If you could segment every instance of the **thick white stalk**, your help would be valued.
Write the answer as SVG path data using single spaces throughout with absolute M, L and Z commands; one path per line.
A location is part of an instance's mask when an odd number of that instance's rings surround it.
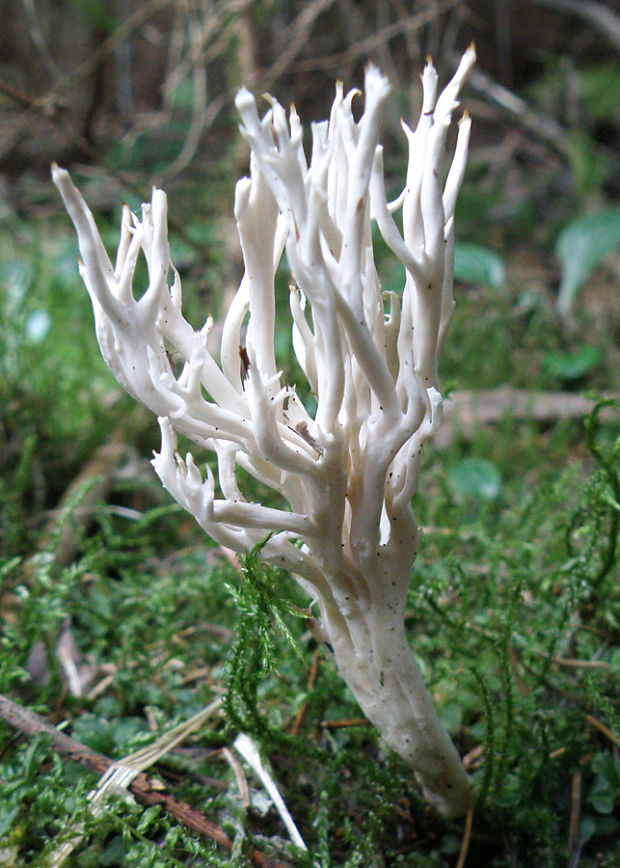
M 338 668 L 357 700 L 363 712 L 376 727 L 387 744 L 411 765 L 428 801 L 445 816 L 457 816 L 465 813 L 472 802 L 471 780 L 465 771 L 459 755 L 437 715 L 418 666 L 404 634 L 402 618 L 391 617 L 391 612 L 382 612 L 375 602 L 373 606 L 373 616 L 370 624 L 360 619 L 353 625 L 350 618 L 344 618 L 346 630 L 340 622 L 333 625 L 325 618 L 326 630 Z M 358 637 L 354 646 L 351 640 L 352 634 Z

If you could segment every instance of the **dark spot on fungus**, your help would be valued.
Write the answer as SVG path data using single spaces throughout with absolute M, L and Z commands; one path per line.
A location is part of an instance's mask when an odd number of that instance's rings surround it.
M 250 361 L 247 353 L 247 349 L 240 345 L 239 348 L 239 355 L 246 375 L 248 374 L 250 366 Z

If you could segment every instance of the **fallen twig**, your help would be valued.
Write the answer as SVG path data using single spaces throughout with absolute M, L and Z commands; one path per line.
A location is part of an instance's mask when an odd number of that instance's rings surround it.
M 455 868 L 464 868 L 465 865 L 470 842 L 473 823 L 474 805 L 472 804 L 469 808 L 466 817 L 462 841 L 458 860 L 456 864 Z
M 544 422 L 552 422 L 557 420 L 578 419 L 592 411 L 598 401 L 577 394 L 564 392 L 535 391 L 505 387 L 495 389 L 476 391 L 454 391 L 444 403 L 444 424 L 433 437 L 435 447 L 444 448 L 449 445 L 457 434 L 466 439 L 472 439 L 480 426 L 497 423 L 506 418 Z M 603 398 L 618 398 L 615 394 L 605 394 Z
M 371 726 L 370 722 L 365 718 L 350 718 L 352 719 L 338 720 L 329 720 L 321 721 L 320 727 L 329 729 L 346 728 L 356 726 Z
M 608 738 L 612 743 L 618 747 L 620 747 L 620 738 L 607 727 L 591 715 L 589 714 L 585 714 L 586 720 Z
M 45 733 L 50 736 L 53 749 L 60 754 L 101 775 L 115 765 L 112 759 L 91 749 L 60 731 L 39 716 L 0 694 L 0 718 L 26 735 Z M 203 814 L 185 802 L 176 799 L 153 783 L 145 773 L 139 773 L 128 787 L 139 803 L 148 806 L 158 805 L 193 832 L 212 841 L 230 852 L 233 848 L 233 842 L 218 825 L 205 818 Z M 288 868 L 283 863 L 269 858 L 259 851 L 252 849 L 249 854 L 250 861 L 259 868 Z
M 307 690 L 308 692 L 312 690 L 315 684 L 318 671 L 319 657 L 319 652 L 315 650 L 307 684 Z M 291 729 L 291 734 L 296 735 L 299 733 L 307 710 L 308 704 L 306 700 L 301 706 L 296 716 Z
M 568 669 L 599 670 L 608 671 L 612 670 L 611 664 L 605 661 L 593 660 L 585 660 L 573 658 L 566 658 L 559 656 L 553 656 L 533 647 L 530 651 L 538 657 L 549 660 L 556 665 Z
M 620 51 L 620 18 L 615 11 L 602 2 L 594 2 L 594 0 L 529 0 L 537 5 L 543 6 L 581 18 L 608 41 L 616 51 Z
M 571 807 L 568 838 L 568 850 L 571 855 L 577 846 L 579 841 L 579 825 L 581 806 L 581 773 L 578 769 L 573 774 L 571 793 Z

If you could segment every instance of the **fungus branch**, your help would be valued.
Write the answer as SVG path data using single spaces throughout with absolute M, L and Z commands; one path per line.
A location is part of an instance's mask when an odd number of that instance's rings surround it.
M 429 60 L 423 75 L 423 109 L 415 132 L 403 123 L 409 146 L 409 164 L 404 191 L 395 204 L 386 202 L 379 132 L 390 85 L 374 66 L 366 71 L 364 112 L 357 123 L 352 112 L 353 91 L 345 96 L 339 84 L 329 121 L 313 125 L 310 162 L 303 151 L 300 121 L 293 107 L 289 114 L 272 98 L 267 112 L 261 119 L 253 96 L 243 88 L 235 99 L 251 154 L 250 177 L 238 181 L 234 207 L 246 272 L 224 322 L 218 363 L 208 347 L 211 318 L 196 332 L 182 315 L 180 278 L 169 258 L 165 193 L 155 189 L 140 218 L 124 209 L 116 264 L 111 264 L 88 208 L 66 171 L 54 166 L 53 176 L 78 233 L 81 256 L 80 270 L 92 300 L 100 348 L 106 362 L 124 388 L 159 417 L 163 443 L 152 464 L 166 488 L 216 541 L 245 553 L 271 533 L 261 557 L 291 571 L 318 604 L 327 646 L 367 716 L 393 748 L 410 762 L 428 798 L 445 814 L 464 813 L 470 801 L 470 784 L 457 753 L 435 713 L 403 631 L 403 612 L 420 533 L 410 503 L 418 483 L 421 448 L 442 419 L 436 364 L 453 309 L 454 209 L 466 162 L 470 118 L 462 117 L 451 167 L 443 168 L 447 132 L 461 87 L 476 58 L 472 47 L 466 52 L 453 79 L 437 99 L 437 75 Z M 274 352 L 275 274 L 284 254 L 291 271 L 292 346 L 317 404 L 312 413 L 277 369 Z M 402 295 L 382 293 L 373 257 L 372 220 L 407 273 Z M 245 496 L 236 476 L 239 469 L 277 491 L 283 508 L 268 507 Z M 202 471 L 190 453 L 182 459 L 177 450 L 177 432 L 218 457 L 218 481 L 207 466 Z M 149 281 L 141 296 L 134 295 L 133 280 L 139 254 L 145 256 Z M 178 375 L 170 365 L 168 347 L 184 365 Z M 402 209 L 402 235 L 392 214 Z

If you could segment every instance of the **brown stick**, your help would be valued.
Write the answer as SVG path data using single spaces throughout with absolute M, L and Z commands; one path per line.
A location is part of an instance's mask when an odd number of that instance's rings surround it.
M 312 662 L 307 684 L 307 688 L 308 692 L 312 690 L 316 681 L 318 670 L 319 658 L 320 656 L 318 651 L 315 651 Z M 309 704 L 305 701 L 300 708 L 293 723 L 291 730 L 292 735 L 297 735 L 301 727 Z
M 110 758 L 91 749 L 60 731 L 39 716 L 0 694 L 0 718 L 16 729 L 27 735 L 34 735 L 41 732 L 49 734 L 54 750 L 100 775 L 104 774 L 115 763 Z M 145 773 L 141 773 L 129 784 L 129 788 L 139 803 L 149 806 L 159 805 L 192 831 L 215 842 L 220 846 L 230 851 L 233 847 L 233 842 L 220 827 L 205 818 L 203 814 L 184 802 L 178 800 L 160 789 L 154 787 Z M 260 868 L 288 868 L 284 863 L 273 860 L 256 850 L 252 850 L 249 855 L 252 863 Z
M 571 807 L 568 838 L 568 850 L 571 855 L 579 844 L 579 824 L 581 805 L 581 773 L 578 769 L 573 772 L 571 800 Z
M 433 441 L 436 448 L 444 448 L 450 444 L 457 433 L 465 439 L 471 439 L 480 426 L 498 423 L 505 417 L 518 420 L 533 420 L 543 422 L 551 422 L 561 419 L 577 419 L 591 412 L 597 402 L 572 393 L 543 391 L 541 392 L 505 387 L 495 389 L 475 391 L 466 390 L 453 392 L 444 404 L 444 424 L 434 436 Z M 620 395 L 616 393 L 608 393 L 600 397 L 619 399 Z
M 321 721 L 320 726 L 323 728 L 331 729 L 344 728 L 356 726 L 369 726 L 371 725 L 367 718 L 350 718 L 352 719 L 338 720 L 329 720 Z
M 585 717 L 588 722 L 603 734 L 618 747 L 620 747 L 620 739 L 615 734 L 615 733 L 591 715 L 586 713 Z
M 466 817 L 461 847 L 458 860 L 456 864 L 455 868 L 464 868 L 466 861 L 472 832 L 474 811 L 474 806 L 472 803 L 468 810 Z

